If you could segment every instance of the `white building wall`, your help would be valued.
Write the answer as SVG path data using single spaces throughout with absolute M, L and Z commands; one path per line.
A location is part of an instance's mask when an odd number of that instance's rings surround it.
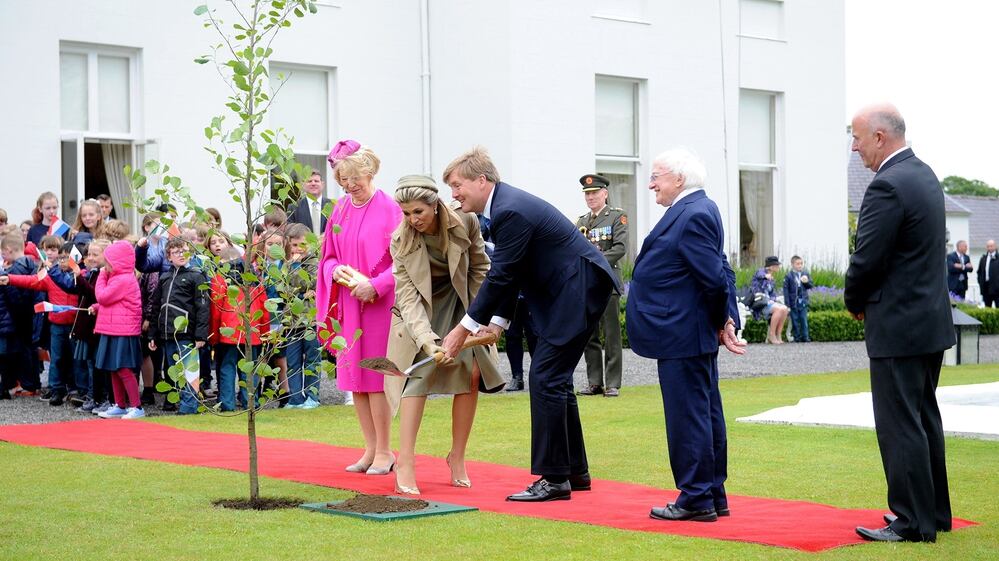
M 420 1 L 343 0 L 293 24 L 275 43 L 274 62 L 316 66 L 335 71 L 330 139 L 355 138 L 372 146 L 384 161 L 375 185 L 390 192 L 399 175 L 428 171 L 441 183 L 440 173 L 450 160 L 477 143 L 489 148 L 504 180 L 542 196 L 573 219 L 585 210 L 577 179 L 595 168 L 595 78 L 598 74 L 640 80 L 640 161 L 637 166 L 639 213 L 631 219 L 640 241 L 663 213 L 646 190 L 652 158 L 660 151 L 678 145 L 690 147 L 706 161 L 709 174 L 708 191 L 723 213 L 730 255 L 739 248 L 738 108 L 740 87 L 780 92 L 780 179 L 775 234 L 782 253 L 801 252 L 811 261 L 846 258 L 846 200 L 841 117 L 844 113 L 843 2 L 792 0 L 785 2 L 785 40 L 777 42 L 739 37 L 739 0 L 718 3 L 677 0 L 638 2 L 641 12 L 634 22 L 595 17 L 608 2 L 501 0 L 489 2 L 429 0 L 430 170 L 423 165 Z M 217 39 L 192 13 L 193 5 L 177 2 L 128 2 L 124 0 L 0 2 L 0 76 L 19 77 L 24 87 L 0 88 L 0 149 L 18 163 L 0 168 L 1 203 L 14 221 L 26 217 L 39 191 L 60 191 L 59 120 L 59 43 L 73 41 L 130 47 L 140 50 L 142 115 L 135 140 L 156 140 L 155 156 L 196 189 L 198 200 L 221 209 L 226 218 L 237 213 L 225 192 L 225 178 L 210 168 L 202 130 L 228 94 L 212 67 L 191 62 Z
M 740 38 L 740 87 L 777 92 L 777 178 L 774 188 L 774 233 L 776 249 L 785 262 L 795 253 L 803 256 L 809 264 L 837 265 L 844 269 L 848 260 L 847 230 L 846 151 L 843 146 L 842 135 L 845 125 L 835 111 L 842 111 L 845 103 L 844 8 L 842 2 L 825 2 L 818 0 L 784 1 L 785 40 L 777 41 L 746 37 Z

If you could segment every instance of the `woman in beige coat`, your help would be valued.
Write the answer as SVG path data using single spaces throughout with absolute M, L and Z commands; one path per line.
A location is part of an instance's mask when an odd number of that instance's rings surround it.
M 411 175 L 400 178 L 394 198 L 402 209 L 405 218 L 393 235 L 390 248 L 396 284 L 396 303 L 388 346 L 388 358 L 398 365 L 408 365 L 442 350 L 440 341 L 462 318 L 485 278 L 490 265 L 475 215 L 452 210 L 440 200 L 435 181 L 427 176 Z M 497 369 L 498 358 L 495 346 L 469 348 L 454 358 L 423 367 L 417 373 L 421 378 L 388 378 L 385 388 L 386 394 L 392 404 L 401 398 L 400 415 L 400 450 L 396 466 L 396 492 L 418 495 L 415 470 L 415 443 L 428 394 L 453 394 L 452 417 L 452 446 L 446 460 L 451 470 L 451 484 L 458 487 L 471 487 L 465 467 L 465 452 L 475 413 L 479 388 L 493 392 L 505 384 Z

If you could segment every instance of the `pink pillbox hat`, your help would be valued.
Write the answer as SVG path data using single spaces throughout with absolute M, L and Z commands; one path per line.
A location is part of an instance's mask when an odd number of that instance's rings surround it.
M 329 154 L 327 159 L 332 169 L 334 169 L 338 163 L 356 152 L 360 149 L 361 145 L 360 143 L 354 140 L 347 139 L 339 141 L 332 149 Z

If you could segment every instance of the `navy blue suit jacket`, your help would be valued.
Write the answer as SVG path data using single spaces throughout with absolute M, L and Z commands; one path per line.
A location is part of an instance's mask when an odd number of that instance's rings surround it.
M 718 352 L 718 332 L 731 317 L 738 327 L 739 317 L 735 294 L 735 275 L 728 262 L 723 247 L 724 233 L 719 209 L 701 190 L 682 198 L 667 211 L 645 240 L 636 261 L 627 301 L 626 320 L 627 333 L 632 349 L 641 356 L 659 359 L 677 359 Z
M 966 254 L 962 256 L 955 251 L 947 254 L 946 258 L 947 266 L 947 278 L 948 288 L 950 292 L 966 291 L 968 287 L 969 270 L 965 267 L 971 263 L 970 257 Z M 954 266 L 959 264 L 966 268 L 958 269 Z
M 487 325 L 494 314 L 512 319 L 518 292 L 522 293 L 538 336 L 554 345 L 565 344 L 588 329 L 587 319 L 594 310 L 603 310 L 608 303 L 609 291 L 600 288 L 611 284 L 621 292 L 621 285 L 606 259 L 561 212 L 542 199 L 500 181 L 495 185 L 490 212 L 491 239 L 495 245 L 488 275 L 467 312 L 470 317 L 482 325 Z

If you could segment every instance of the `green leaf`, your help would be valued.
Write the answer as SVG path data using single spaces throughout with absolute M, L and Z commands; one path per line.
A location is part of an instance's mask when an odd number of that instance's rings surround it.
M 165 393 L 170 391 L 174 387 L 165 381 L 161 380 L 155 385 L 155 390 L 160 393 Z
M 231 61 L 230 65 L 236 75 L 244 76 L 250 73 L 249 69 L 243 62 L 236 60 L 238 61 Z
M 355 341 L 360 338 L 363 332 L 363 330 L 359 328 L 355 330 L 353 340 Z
M 175 404 L 179 403 L 180 399 L 179 392 L 173 391 L 167 394 L 167 401 L 170 403 Z
M 236 329 L 231 327 L 222 327 L 218 329 L 221 336 L 225 337 L 230 338 L 234 336 L 236 332 Z
M 238 369 L 245 374 L 249 374 L 253 371 L 255 364 L 252 360 L 246 359 L 239 359 L 238 365 Z
M 283 246 L 275 244 L 268 248 L 268 255 L 273 259 L 277 260 L 281 260 L 285 259 L 285 252 Z
M 256 283 L 260 281 L 257 275 L 251 272 L 242 272 L 241 277 L 242 281 L 246 283 Z
M 208 10 L 208 6 L 206 5 L 198 5 L 194 10 L 194 15 L 198 15 L 199 16 L 205 14 Z
M 346 339 L 341 336 L 337 336 L 333 338 L 330 344 L 331 348 L 338 350 L 342 350 L 346 348 L 347 344 Z
M 194 62 L 198 64 L 204 64 L 210 61 L 209 60 L 209 59 L 205 57 L 199 57 L 194 59 Z
M 188 318 L 185 316 L 179 316 L 174 319 L 173 325 L 174 324 L 175 331 L 182 332 L 186 331 L 188 324 Z

